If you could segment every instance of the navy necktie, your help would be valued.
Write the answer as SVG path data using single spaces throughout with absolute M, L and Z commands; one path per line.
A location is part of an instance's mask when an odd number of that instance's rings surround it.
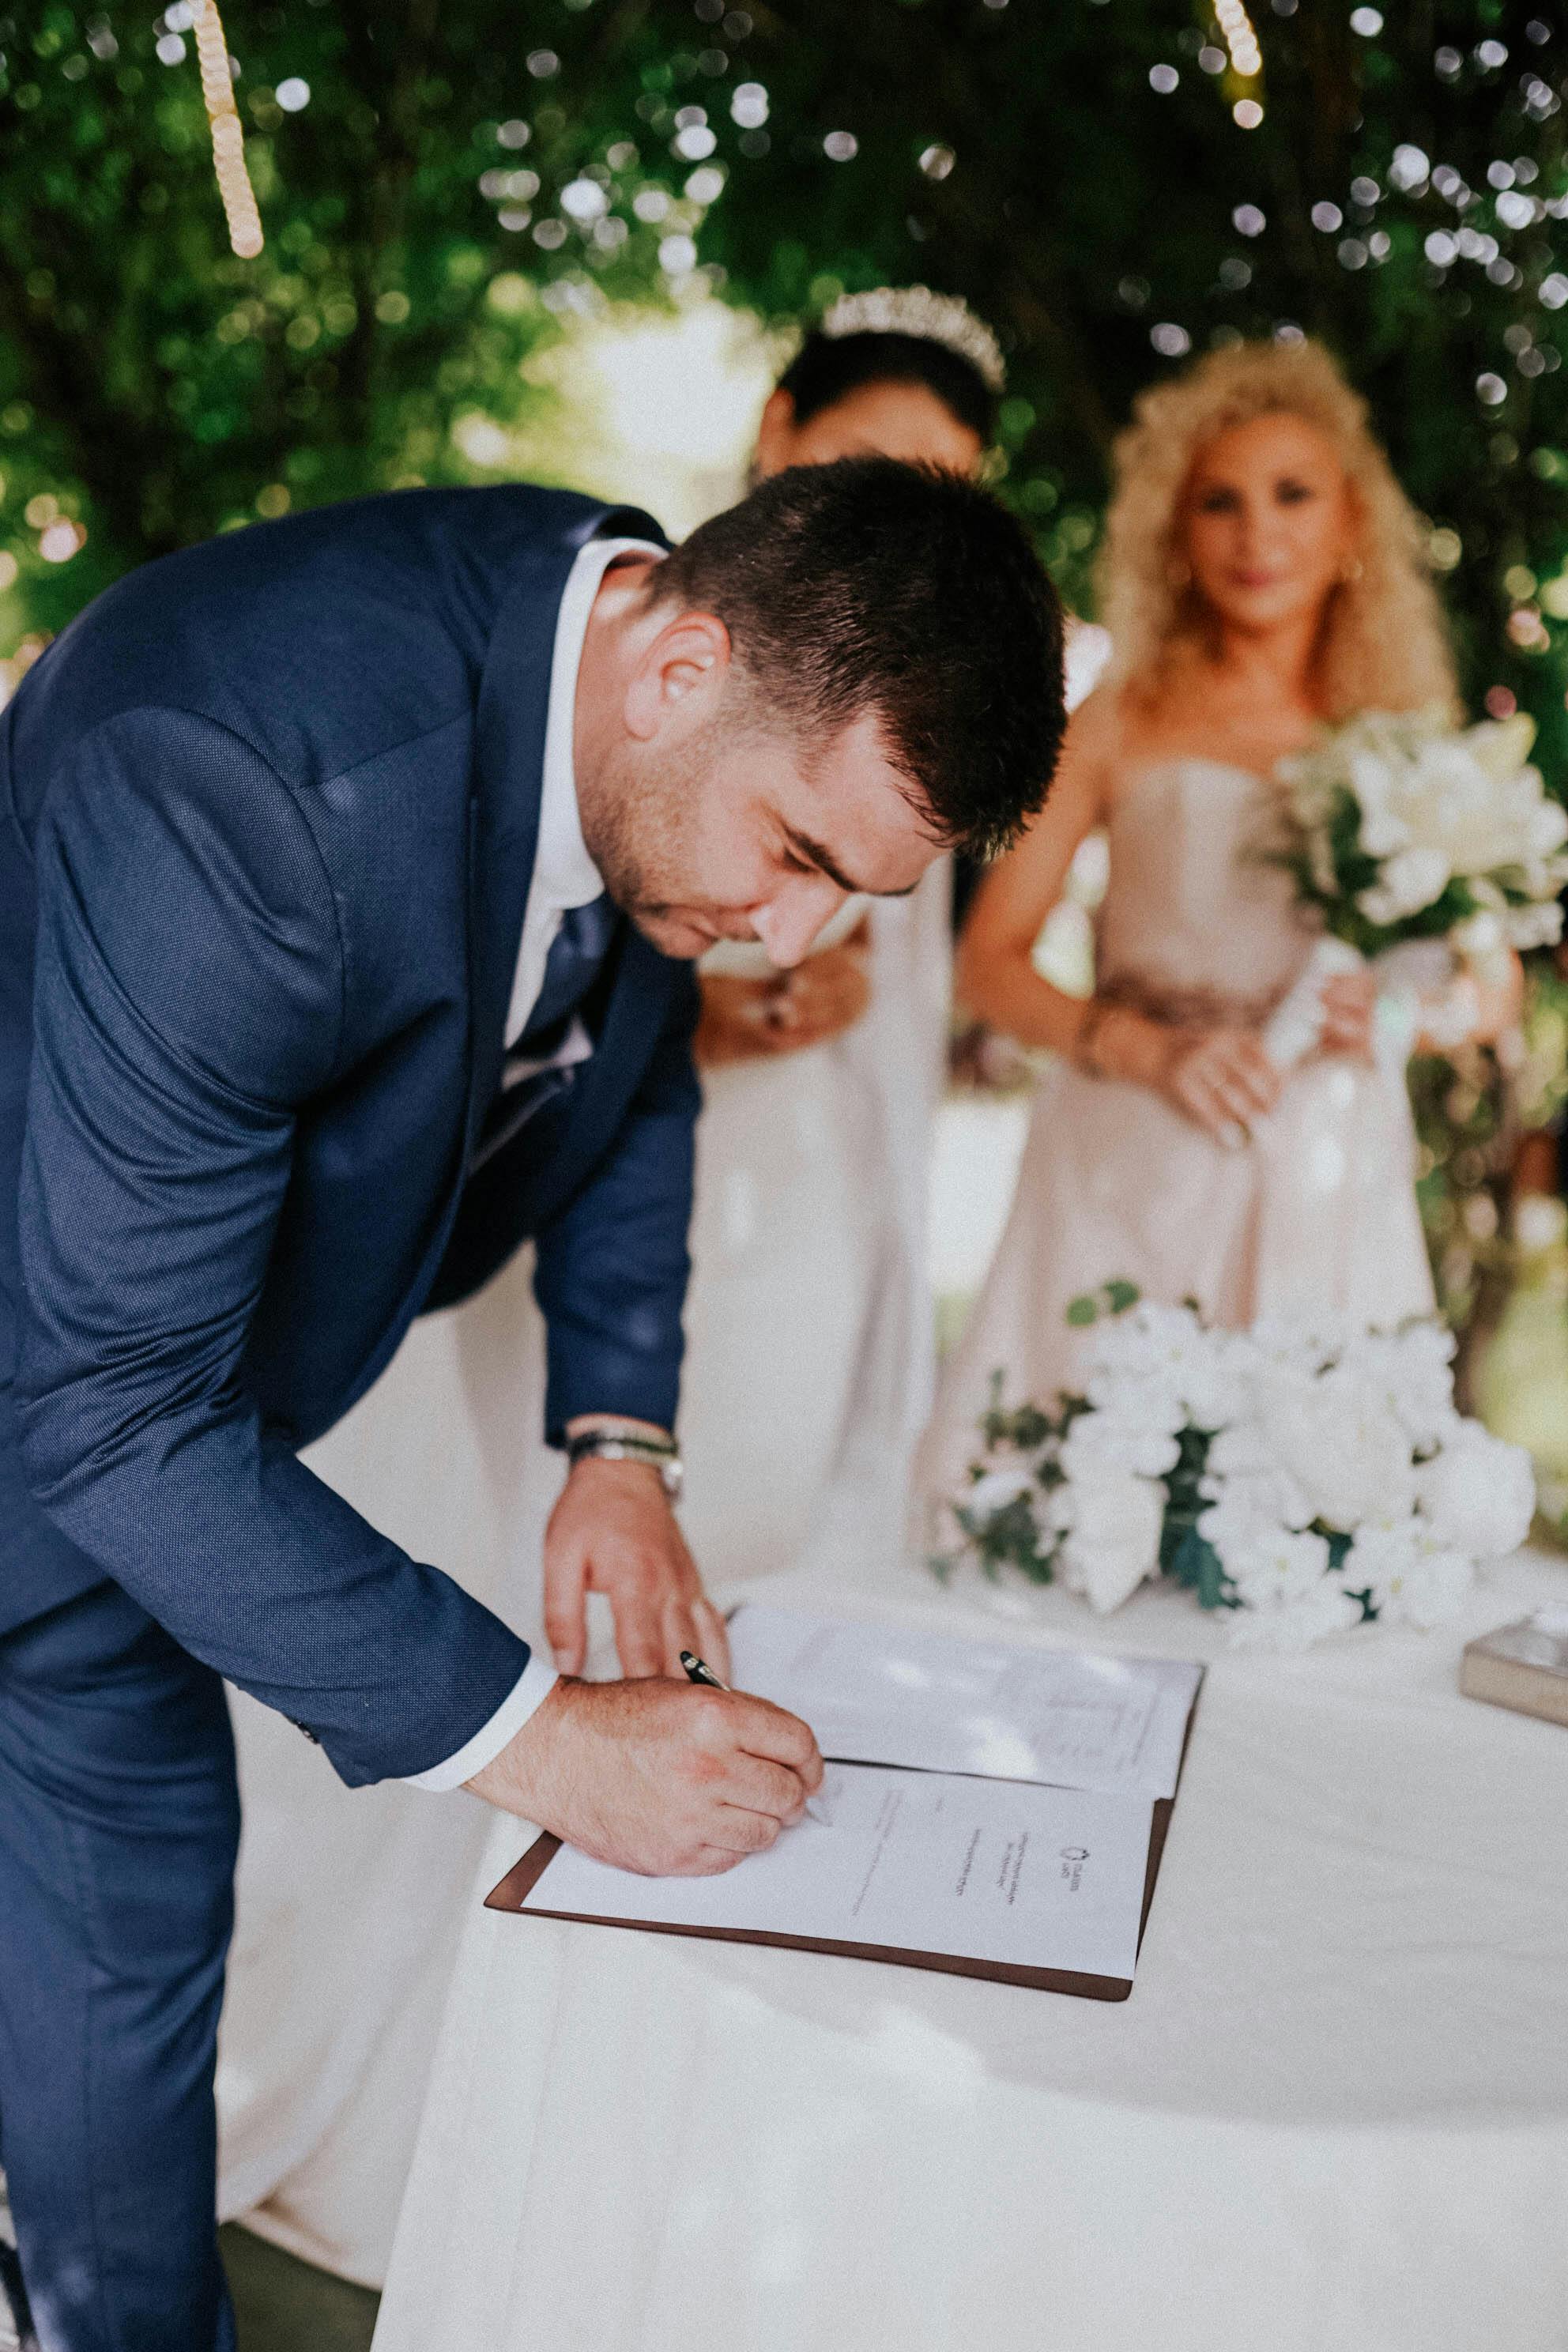
M 547 958 L 539 996 L 520 1037 L 509 1047 L 509 1054 L 539 1060 L 551 1051 L 556 1040 L 552 1033 L 562 1033 L 586 995 L 604 961 L 618 919 L 618 911 L 606 894 L 584 906 L 565 910 Z
M 516 1060 L 545 1062 L 565 1044 L 572 1022 L 591 990 L 608 952 L 619 919 L 618 910 L 605 894 L 582 907 L 565 910 L 548 955 L 540 993 L 522 1032 L 507 1049 L 507 1066 Z M 537 1112 L 573 1083 L 572 1068 L 546 1067 L 508 1082 L 505 1075 L 482 1124 L 470 1170 L 482 1166 L 517 1135 Z

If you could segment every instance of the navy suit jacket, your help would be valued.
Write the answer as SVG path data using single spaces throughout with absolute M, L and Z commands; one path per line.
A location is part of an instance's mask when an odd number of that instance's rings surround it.
M 591 1005 L 595 1051 L 512 1143 L 465 1182 L 478 1129 L 494 1096 L 537 832 L 549 677 L 560 597 L 583 541 L 605 531 L 663 539 L 647 517 L 564 493 L 513 487 L 376 498 L 231 534 L 146 567 L 107 592 L 44 654 L 0 722 L 0 1629 L 112 1576 L 192 1653 L 312 1730 L 350 1782 L 421 1771 L 456 1750 L 498 1706 L 528 1658 L 524 1644 L 447 1577 L 384 1539 L 295 1458 L 371 1385 L 420 1308 L 464 1296 L 532 1234 L 551 1339 L 549 1424 L 590 1409 L 674 1421 L 697 1094 L 689 1051 L 695 984 L 623 922 Z

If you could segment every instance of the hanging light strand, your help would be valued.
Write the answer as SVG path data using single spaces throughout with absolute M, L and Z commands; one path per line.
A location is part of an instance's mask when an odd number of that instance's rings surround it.
M 243 127 L 235 104 L 226 39 L 215 0 L 195 0 L 193 24 L 203 94 L 212 134 L 215 172 L 233 252 L 243 259 L 256 257 L 263 248 L 264 234 L 245 158 Z
M 1216 0 L 1216 20 L 1226 44 L 1232 68 L 1238 77 L 1247 79 L 1255 79 L 1261 71 L 1262 58 L 1256 33 L 1241 0 Z

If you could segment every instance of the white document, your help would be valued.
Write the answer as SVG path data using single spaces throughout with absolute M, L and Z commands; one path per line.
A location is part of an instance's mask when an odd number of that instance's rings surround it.
M 1131 1979 L 1134 1971 L 1152 1823 L 1151 1801 L 1050 1787 L 853 1765 L 829 1768 L 824 1784 L 826 1822 L 803 1820 L 768 1850 L 717 1878 L 650 1878 L 613 1869 L 564 1847 L 544 1870 L 521 1908 L 662 1926 L 752 1931 Z
M 745 1605 L 730 1624 L 733 1685 L 771 1699 L 810 1723 L 825 1757 L 1150 1797 L 1173 1796 L 1188 1716 L 1204 1670 L 1194 1663 L 1035 1649 L 953 1639 L 937 1633 Z

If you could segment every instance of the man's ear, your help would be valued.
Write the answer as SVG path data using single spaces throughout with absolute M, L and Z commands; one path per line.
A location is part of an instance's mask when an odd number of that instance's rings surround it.
M 779 387 L 771 394 L 764 406 L 758 430 L 753 464 L 755 477 L 764 479 L 786 468 L 792 462 L 791 446 L 795 423 L 795 407 L 792 394 Z
M 711 613 L 690 610 L 673 618 L 642 653 L 628 684 L 624 706 L 626 730 L 637 740 L 651 741 L 681 705 L 711 702 L 724 684 L 731 660 L 731 641 L 725 624 Z

